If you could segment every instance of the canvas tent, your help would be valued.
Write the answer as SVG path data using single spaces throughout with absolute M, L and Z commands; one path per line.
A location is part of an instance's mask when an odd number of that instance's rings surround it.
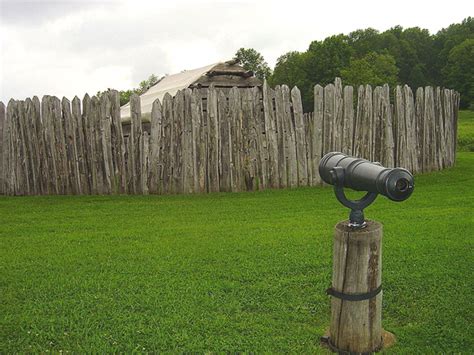
M 153 102 L 158 98 L 161 102 L 166 92 L 173 96 L 180 90 L 187 88 L 193 88 L 206 89 L 209 85 L 214 84 L 216 88 L 227 90 L 234 86 L 239 87 L 246 87 L 261 86 L 261 81 L 254 76 L 252 72 L 247 71 L 236 63 L 236 61 L 229 61 L 216 63 L 192 70 L 186 70 L 180 73 L 166 76 L 140 96 L 141 104 L 141 109 L 145 122 L 150 115 Z M 126 122 L 130 120 L 130 104 L 128 103 L 121 107 L 121 114 L 122 120 Z

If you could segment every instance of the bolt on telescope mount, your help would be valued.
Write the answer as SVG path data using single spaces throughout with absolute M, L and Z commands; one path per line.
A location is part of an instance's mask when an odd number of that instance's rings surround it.
M 346 207 L 351 209 L 349 217 L 349 227 L 356 229 L 360 229 L 366 227 L 367 224 L 365 220 L 364 215 L 363 209 L 369 206 L 376 198 L 378 194 L 374 192 L 367 192 L 361 199 L 357 200 L 349 200 L 346 196 L 344 192 L 344 179 L 345 173 L 344 168 L 340 167 L 335 167 L 330 171 L 334 184 L 334 189 L 337 200 Z
M 319 173 L 323 181 L 334 186 L 334 190 L 337 198 L 343 205 L 351 209 L 349 220 L 349 226 L 354 229 L 363 228 L 367 225 L 364 219 L 363 209 L 370 205 L 376 198 L 378 194 L 383 195 L 392 200 L 398 202 L 405 200 L 410 197 L 414 189 L 414 179 L 412 174 L 408 170 L 401 168 L 385 168 L 379 163 L 370 161 L 363 159 L 351 157 L 339 152 L 332 152 L 325 155 L 321 160 L 319 166 Z M 344 192 L 344 187 L 350 188 L 359 191 L 367 191 L 366 195 L 360 199 L 354 201 L 347 198 Z

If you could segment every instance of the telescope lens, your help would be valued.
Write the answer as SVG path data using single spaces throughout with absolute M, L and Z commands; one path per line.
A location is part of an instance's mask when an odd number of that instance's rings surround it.
M 396 183 L 396 187 L 400 192 L 404 192 L 408 190 L 409 184 L 408 180 L 404 178 L 400 178 Z
M 408 198 L 411 194 L 413 192 L 414 186 L 413 176 L 407 170 L 400 168 L 396 168 L 390 169 L 387 175 L 381 177 L 381 182 L 383 182 L 384 187 L 379 188 L 379 192 L 394 201 L 402 201 Z

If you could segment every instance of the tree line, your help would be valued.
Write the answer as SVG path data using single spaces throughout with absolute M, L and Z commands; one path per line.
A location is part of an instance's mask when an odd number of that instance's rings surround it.
M 469 108 L 474 110 L 474 18 L 468 17 L 460 23 L 452 24 L 432 35 L 428 30 L 417 27 L 410 28 L 394 27 L 382 32 L 372 28 L 360 29 L 347 34 L 340 34 L 328 37 L 321 41 L 312 41 L 305 52 L 291 51 L 280 56 L 272 71 L 261 54 L 253 48 L 240 48 L 234 56 L 247 70 L 251 70 L 261 79 L 267 79 L 270 85 L 286 84 L 300 87 L 305 111 L 313 111 L 313 88 L 315 84 L 325 85 L 333 81 L 335 77 L 341 77 L 345 84 L 356 86 L 362 84 L 380 85 L 386 83 L 391 85 L 406 84 L 413 88 L 425 86 L 443 86 L 457 90 L 461 95 L 461 108 Z M 141 83 L 139 88 L 121 92 L 121 104 L 128 102 L 130 94 L 134 92 L 139 94 L 158 81 L 156 76 L 152 75 L 149 79 Z
M 430 85 L 453 88 L 461 93 L 461 108 L 474 107 L 474 18 L 468 17 L 460 23 L 453 24 L 432 36 L 428 30 L 417 27 L 403 29 L 400 25 L 381 32 L 371 28 L 356 30 L 347 35 L 341 34 L 329 37 L 321 41 L 312 41 L 305 52 L 289 52 L 279 57 L 272 73 L 266 78 L 271 85 L 283 84 L 296 85 L 302 90 L 305 109 L 312 110 L 312 92 L 315 84 L 325 85 L 333 81 L 336 76 L 342 77 L 344 83 L 352 85 L 368 84 L 377 85 L 387 83 L 393 86 L 397 84 L 406 84 L 413 88 Z

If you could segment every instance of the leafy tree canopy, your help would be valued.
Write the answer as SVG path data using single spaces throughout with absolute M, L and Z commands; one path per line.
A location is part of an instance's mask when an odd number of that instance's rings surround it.
M 468 17 L 460 23 L 453 24 L 433 35 L 428 30 L 417 27 L 403 29 L 400 25 L 381 32 L 371 28 L 355 30 L 347 35 L 342 34 L 329 37 L 322 41 L 313 41 L 306 52 L 290 52 L 279 58 L 269 82 L 273 85 L 280 84 L 297 85 L 302 92 L 305 111 L 312 110 L 312 92 L 315 84 L 325 85 L 333 81 L 335 76 L 341 76 L 347 84 L 369 83 L 375 85 L 388 83 L 393 86 L 397 84 L 407 84 L 414 89 L 421 86 L 436 85 L 449 87 L 459 91 L 462 95 L 461 107 L 468 107 L 474 100 L 472 93 L 473 74 L 470 50 L 471 42 L 466 40 L 474 39 L 474 18 Z
M 461 95 L 461 107 L 467 107 L 474 102 L 474 38 L 469 38 L 454 47 L 450 50 L 447 63 L 443 71 L 448 86 L 457 88 Z
M 255 74 L 255 76 L 262 80 L 269 77 L 271 74 L 271 70 L 264 58 L 259 52 L 252 48 L 241 48 L 234 54 L 234 59 L 238 60 L 242 65 L 244 69 L 253 71 Z
M 387 83 L 393 88 L 397 83 L 397 79 L 398 69 L 394 58 L 388 54 L 380 54 L 372 52 L 362 58 L 352 60 L 349 66 L 341 70 L 341 76 L 344 83 L 356 86 L 363 84 L 380 85 Z

